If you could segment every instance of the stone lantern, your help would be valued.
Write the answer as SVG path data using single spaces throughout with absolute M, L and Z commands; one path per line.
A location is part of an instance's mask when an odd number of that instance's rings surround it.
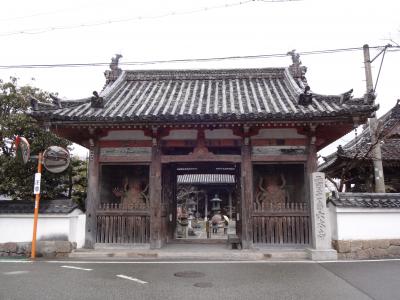
M 212 211 L 214 215 L 215 214 L 221 211 L 221 207 L 220 206 L 222 201 L 218 196 L 218 194 L 215 194 L 214 198 L 210 200 L 211 204 L 212 204 L 211 211 Z

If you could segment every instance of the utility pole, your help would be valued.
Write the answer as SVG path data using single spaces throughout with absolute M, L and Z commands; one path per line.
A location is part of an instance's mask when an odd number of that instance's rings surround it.
M 380 193 L 385 193 L 385 187 L 383 169 L 382 161 L 381 148 L 380 141 L 377 139 L 378 135 L 377 131 L 378 121 L 375 114 L 375 116 L 369 119 L 369 125 L 371 141 L 371 146 L 373 147 L 371 152 L 372 156 L 374 170 L 375 192 Z M 374 90 L 372 78 L 371 65 L 370 55 L 369 51 L 369 47 L 366 43 L 363 47 L 364 57 L 364 61 L 366 81 L 366 86 L 367 90 L 365 96 L 365 102 L 368 102 L 370 96 L 373 96 Z
M 38 215 L 39 210 L 40 194 L 41 175 L 42 171 L 42 153 L 40 152 L 38 156 L 38 163 L 37 172 L 35 175 L 34 193 L 35 195 L 34 217 L 33 232 L 31 251 L 31 258 L 34 259 L 36 258 L 36 237 L 37 233 Z

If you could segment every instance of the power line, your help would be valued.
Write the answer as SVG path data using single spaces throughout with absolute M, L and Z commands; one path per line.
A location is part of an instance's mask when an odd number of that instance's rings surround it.
M 150 65 L 154 64 L 177 63 L 199 62 L 216 61 L 230 60 L 247 59 L 257 59 L 280 58 L 286 57 L 289 55 L 286 53 L 276 53 L 274 54 L 246 55 L 242 56 L 211 57 L 209 58 L 189 58 L 181 59 L 163 60 L 141 61 L 121 62 L 120 65 L 130 66 L 135 65 Z M 95 62 L 93 63 L 80 63 L 38 64 L 12 65 L 0 65 L 0 69 L 34 69 L 57 68 L 86 67 L 92 67 L 107 66 L 111 63 L 107 62 Z M 364 49 L 361 47 L 352 47 L 348 48 L 341 48 L 333 49 L 317 50 L 298 52 L 298 54 L 303 55 L 333 54 L 342 52 L 359 51 Z M 374 46 L 370 49 L 378 49 L 383 48 L 386 46 Z M 392 46 L 393 52 L 394 50 L 393 48 L 400 50 L 400 46 Z
M 246 0 L 241 2 L 228 3 L 221 5 L 206 7 L 202 7 L 202 8 L 183 11 L 170 11 L 170 12 L 157 15 L 147 16 L 139 16 L 127 18 L 114 19 L 97 21 L 98 22 L 76 24 L 72 25 L 58 26 L 43 27 L 30 29 L 24 29 L 7 32 L 0 33 L 0 37 L 5 36 L 17 35 L 26 34 L 32 35 L 33 34 L 40 34 L 53 31 L 60 30 L 64 30 L 80 28 L 92 27 L 96 26 L 109 25 L 117 23 L 121 23 L 133 21 L 139 21 L 151 19 L 156 19 L 169 17 L 173 16 L 193 14 L 195 13 L 204 12 L 216 9 L 226 8 L 243 5 L 247 4 L 251 2 L 265 2 L 274 3 L 285 2 L 304 1 L 302 0 Z M 39 13 L 34 15 L 19 17 L 22 18 L 37 16 L 48 13 Z
M 375 84 L 375 86 L 373 90 L 375 92 L 377 87 L 381 71 L 383 65 L 384 59 L 386 52 L 387 48 L 391 47 L 390 43 L 389 45 L 388 45 L 383 49 L 381 53 L 383 52 L 382 58 L 379 69 L 377 77 Z
M 70 7 L 70 8 L 59 9 L 55 10 L 40 12 L 35 13 L 26 15 L 2 18 L 0 18 L 0 22 L 18 20 L 30 18 L 34 18 L 39 16 L 48 15 L 52 15 L 72 10 L 76 10 L 78 8 L 74 7 Z M 271 3 L 278 2 L 285 2 L 304 1 L 302 0 L 252 0 L 254 1 L 267 2 Z
M 301 0 L 245 0 L 240 2 L 226 3 L 226 4 L 200 8 L 196 9 L 180 11 L 172 11 L 165 13 L 157 15 L 147 16 L 138 16 L 126 18 L 115 19 L 96 21 L 98 22 L 75 24 L 71 25 L 59 26 L 42 27 L 38 28 L 17 30 L 8 32 L 4 32 L 0 33 L 0 36 L 7 36 L 25 34 L 40 34 L 53 31 L 60 30 L 64 30 L 97 26 L 105 25 L 109 25 L 117 23 L 121 23 L 133 21 L 140 21 L 150 19 L 156 19 L 163 18 L 180 15 L 185 15 L 208 11 L 212 10 L 244 5 L 253 2 L 268 2 L 272 3 L 277 2 L 282 2 L 303 1 Z
M 34 13 L 32 14 L 19 16 L 3 18 L 0 19 L 0 22 L 12 21 L 16 20 L 20 20 L 24 19 L 33 18 L 46 15 L 52 15 L 61 13 L 72 10 L 76 10 L 81 8 L 81 6 L 79 7 L 75 7 L 67 8 L 41 12 Z

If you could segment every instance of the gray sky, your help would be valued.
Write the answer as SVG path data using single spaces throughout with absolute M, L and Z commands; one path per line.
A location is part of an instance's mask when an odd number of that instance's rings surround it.
M 224 0 L 124 1 L 120 0 L 108 1 L 39 1 L 15 0 L 2 3 L 2 13 L 0 17 L 0 38 L 1 48 L 0 65 L 43 64 L 108 62 L 114 54 L 121 53 L 123 62 L 235 56 L 282 53 L 295 49 L 300 52 L 305 51 L 357 47 L 367 43 L 371 46 L 384 45 L 391 39 L 400 44 L 400 0 L 309 0 L 282 2 L 254 1 L 237 5 L 239 0 Z M 354 96 L 361 97 L 365 91 L 365 87 L 362 50 L 333 54 L 301 56 L 302 63 L 308 67 L 307 78 L 312 91 L 323 94 L 338 94 L 354 88 Z M 28 83 L 52 92 L 57 92 L 63 99 L 74 99 L 90 96 L 93 90 L 100 91 L 105 82 L 103 72 L 108 67 L 86 67 L 79 68 L 23 69 L 0 69 L 0 79 L 7 80 L 9 76 L 19 77 L 22 84 Z M 377 89 L 377 101 L 380 105 L 379 116 L 389 110 L 400 96 L 398 70 L 400 66 L 400 51 L 386 53 Z M 121 66 L 125 69 L 198 68 L 218 68 L 290 66 L 290 57 L 269 59 L 255 59 L 147 65 L 139 66 Z M 343 144 L 355 136 L 350 134 L 321 152 L 323 156 L 333 151 L 338 143 Z M 373 64 L 374 81 L 381 62 L 379 57 Z M 377 54 L 377 50 L 371 49 L 371 58 Z M 109 23 L 104 25 L 91 26 L 96 23 Z M 225 4 L 229 7 L 213 8 Z M 59 27 L 65 28 L 58 30 L 51 29 Z M 156 16 L 172 14 L 165 17 Z

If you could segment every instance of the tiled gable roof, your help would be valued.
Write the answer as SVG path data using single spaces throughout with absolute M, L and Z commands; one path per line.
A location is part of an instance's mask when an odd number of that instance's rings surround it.
M 73 210 L 78 209 L 78 205 L 70 199 L 62 199 L 58 200 L 49 200 L 41 201 L 39 208 L 39 214 L 67 214 L 72 212 Z M 16 200 L 5 200 L 0 202 L 0 214 L 33 214 L 35 205 L 34 201 Z
M 383 165 L 400 164 L 400 138 L 399 134 L 400 128 L 400 101 L 398 100 L 395 106 L 383 116 L 379 118 L 379 120 L 381 131 L 381 136 L 384 137 L 384 141 L 381 145 L 381 150 L 383 162 Z M 371 139 L 369 126 L 366 126 L 360 135 L 343 146 L 341 150 L 334 153 L 325 158 L 325 162 L 318 169 L 322 171 L 327 171 L 340 160 L 352 160 L 355 158 L 362 158 L 368 161 L 372 161 L 372 151 L 368 152 L 371 146 Z
M 335 193 L 330 197 L 328 198 L 328 202 L 332 203 L 334 206 L 344 208 L 400 208 L 400 193 Z
M 294 78 L 286 68 L 267 68 L 265 69 L 204 70 L 123 71 L 116 80 L 109 83 L 100 94 L 104 101 L 104 108 L 98 108 L 92 107 L 90 98 L 74 101 L 61 101 L 62 108 L 55 107 L 51 110 L 47 107 L 33 112 L 33 116 L 46 118 L 56 121 L 98 122 L 162 122 L 167 121 L 174 122 L 218 120 L 230 121 L 239 120 L 311 120 L 315 119 L 348 116 L 358 114 L 367 115 L 375 110 L 374 106 L 364 103 L 363 99 L 351 99 L 343 102 L 343 96 L 325 96 L 313 93 L 312 104 L 304 106 L 298 104 L 299 95 L 303 92 L 302 81 Z
M 180 184 L 234 184 L 235 182 L 235 176 L 231 174 L 184 174 L 182 175 L 178 175 L 177 178 L 177 183 Z

